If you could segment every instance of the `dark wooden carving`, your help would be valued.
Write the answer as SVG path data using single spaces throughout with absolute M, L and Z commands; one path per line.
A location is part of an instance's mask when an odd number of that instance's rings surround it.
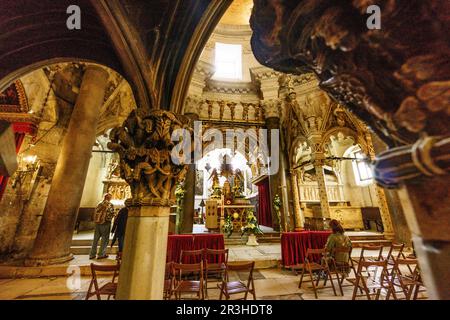
M 252 46 L 256 57 L 260 63 L 280 71 L 297 74 L 313 70 L 321 81 L 321 87 L 338 101 L 348 107 L 368 124 L 390 147 L 414 143 L 421 134 L 449 136 L 450 130 L 449 122 L 450 110 L 450 18 L 450 2 L 446 0 L 425 1 L 421 0 L 355 0 L 351 1 L 333 0 L 256 0 L 250 24 L 253 30 Z M 369 16 L 366 12 L 367 7 L 373 3 L 381 7 L 381 30 L 368 30 L 366 23 Z

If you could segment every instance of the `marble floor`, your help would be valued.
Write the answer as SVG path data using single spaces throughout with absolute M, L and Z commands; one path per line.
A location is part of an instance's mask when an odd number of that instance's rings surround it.
M 75 274 L 70 277 L 46 277 L 31 279 L 0 279 L 0 300 L 84 300 L 89 286 L 90 276 L 83 276 L 79 277 Z M 260 300 L 316 300 L 310 282 L 304 282 L 301 288 L 298 288 L 299 280 L 299 276 L 289 270 L 277 268 L 255 270 L 254 277 L 257 299 Z M 344 288 L 344 296 L 340 295 L 336 282 L 335 284 L 338 295 L 336 297 L 331 288 L 327 288 L 319 289 L 318 294 L 320 300 L 351 300 L 353 289 L 349 283 L 345 283 L 350 286 Z M 216 287 L 216 283 L 213 282 L 209 284 L 208 299 L 215 300 L 219 298 L 219 291 Z M 230 280 L 246 280 L 247 274 L 238 273 L 230 273 Z M 101 285 L 109 281 L 111 279 L 104 277 L 99 279 Z M 426 293 L 420 293 L 420 298 L 426 297 Z M 382 293 L 382 299 L 386 298 Z M 188 300 L 191 296 L 185 296 Z

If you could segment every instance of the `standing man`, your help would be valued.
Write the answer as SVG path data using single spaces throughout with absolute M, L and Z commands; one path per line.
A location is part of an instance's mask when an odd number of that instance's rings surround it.
M 111 245 L 112 248 L 114 244 L 117 238 L 118 241 L 119 251 L 117 251 L 121 254 L 123 250 L 124 241 L 126 226 L 128 214 L 128 209 L 129 208 L 125 207 L 121 209 L 120 209 L 116 218 L 115 218 L 111 233 L 114 233 L 113 239 Z
M 94 238 L 92 246 L 90 253 L 90 259 L 95 259 L 96 255 L 98 242 L 101 237 L 101 241 L 100 250 L 97 256 L 97 259 L 103 259 L 107 258 L 106 251 L 109 241 L 109 235 L 111 227 L 111 222 L 114 216 L 114 207 L 111 202 L 112 196 L 111 194 L 107 193 L 104 197 L 103 201 L 97 205 L 94 215 L 95 229 Z

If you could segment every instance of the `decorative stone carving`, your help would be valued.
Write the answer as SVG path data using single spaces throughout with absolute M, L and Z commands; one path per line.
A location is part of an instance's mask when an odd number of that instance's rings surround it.
M 268 100 L 262 101 L 262 105 L 265 115 L 266 118 L 276 117 L 278 118 L 280 117 L 281 107 L 281 101 L 277 99 L 272 99 Z
M 116 128 L 111 131 L 108 146 L 111 150 L 118 152 L 120 158 L 121 176 L 131 186 L 132 199 L 127 200 L 133 205 L 144 205 L 167 206 L 175 203 L 175 189 L 178 183 L 183 181 L 188 169 L 188 165 L 175 165 L 171 160 L 171 149 L 175 146 L 170 137 L 173 131 L 179 129 L 187 130 L 192 133 L 187 117 L 176 115 L 172 112 L 160 110 L 153 110 L 146 114 L 139 108 L 131 113 L 122 127 Z
M 448 0 L 438 0 L 431 3 L 418 0 L 407 1 L 393 0 L 384 6 L 382 13 L 383 29 L 370 31 L 364 24 L 367 19 L 366 9 L 371 2 L 365 0 L 347 1 L 335 1 L 326 6 L 320 1 L 297 0 L 277 1 L 256 0 L 251 20 L 251 26 L 253 30 L 252 45 L 257 60 L 264 65 L 283 72 L 298 74 L 314 71 L 320 80 L 321 87 L 330 93 L 335 99 L 348 107 L 371 126 L 374 131 L 390 146 L 412 143 L 418 139 L 418 131 L 424 131 L 429 135 L 450 134 L 448 123 L 448 99 L 450 66 L 448 62 L 450 46 L 445 30 L 450 26 L 445 14 L 448 10 Z

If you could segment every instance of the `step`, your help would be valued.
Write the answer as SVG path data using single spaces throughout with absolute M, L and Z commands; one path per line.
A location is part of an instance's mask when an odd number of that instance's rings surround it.
M 378 235 L 361 235 L 363 236 L 350 235 L 349 237 L 352 241 L 365 240 L 385 240 L 384 235 L 382 234 Z
M 71 246 L 71 253 L 75 255 L 89 255 L 90 253 L 91 247 L 90 245 L 88 246 Z M 113 248 L 112 248 L 109 246 L 108 245 L 106 252 L 108 254 L 116 254 L 118 250 L 118 246 L 113 246 Z
M 392 243 L 392 241 L 384 239 L 382 240 L 362 240 L 352 241 L 352 246 L 356 248 L 358 248 L 364 246 L 373 245 L 371 246 L 377 245 L 390 246 Z

